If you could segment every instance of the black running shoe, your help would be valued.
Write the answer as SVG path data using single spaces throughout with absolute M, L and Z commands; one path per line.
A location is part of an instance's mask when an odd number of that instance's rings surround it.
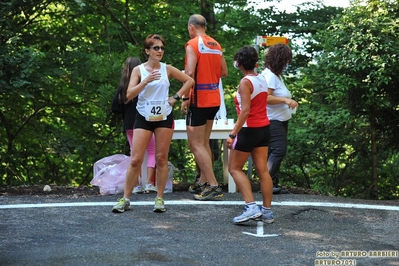
M 208 185 L 200 194 L 195 194 L 194 197 L 197 200 L 208 200 L 219 199 L 223 197 L 223 193 L 222 189 L 219 185 L 216 187 L 212 187 Z
M 207 185 L 207 183 L 206 183 L 202 185 L 201 185 L 196 181 L 194 184 L 189 186 L 189 192 L 195 194 L 199 194 L 203 192 Z

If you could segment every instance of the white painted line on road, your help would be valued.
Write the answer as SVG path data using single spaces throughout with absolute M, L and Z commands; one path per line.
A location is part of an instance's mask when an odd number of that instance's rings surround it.
M 286 202 L 272 202 L 272 206 L 303 206 L 322 207 L 343 208 L 352 208 L 363 209 L 384 210 L 395 211 L 399 211 L 399 206 L 376 205 L 366 204 L 343 203 L 323 202 L 294 202 L 288 201 Z
M 255 234 L 247 232 L 241 232 L 244 234 L 251 235 L 249 236 L 262 237 L 275 237 L 280 235 L 278 234 L 264 234 L 264 223 L 262 221 L 258 221 L 257 224 L 257 233 Z
M 376 205 L 366 204 L 339 203 L 329 202 L 308 202 L 286 201 L 282 201 L 280 202 L 272 202 L 272 206 L 279 206 L 318 207 L 344 208 L 367 209 L 380 210 L 395 211 L 399 211 L 399 206 Z M 30 208 L 43 208 L 66 207 L 74 207 L 107 206 L 114 206 L 117 202 L 72 202 L 68 203 L 48 203 L 26 204 L 20 204 L 0 205 L 0 209 L 7 209 Z M 200 201 L 190 200 L 177 200 L 165 201 L 165 205 L 243 205 L 243 201 Z M 132 201 L 131 204 L 133 206 L 151 206 L 155 203 L 152 201 Z M 263 203 L 260 201 L 255 202 L 259 205 Z
M 278 234 L 268 234 L 260 235 L 247 232 L 241 232 L 244 234 L 257 237 L 276 237 L 280 235 Z

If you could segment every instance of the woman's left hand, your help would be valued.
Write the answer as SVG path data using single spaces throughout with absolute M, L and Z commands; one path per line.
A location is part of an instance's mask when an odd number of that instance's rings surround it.
M 289 99 L 288 100 L 286 103 L 290 109 L 294 109 L 298 107 L 298 104 L 295 100 Z

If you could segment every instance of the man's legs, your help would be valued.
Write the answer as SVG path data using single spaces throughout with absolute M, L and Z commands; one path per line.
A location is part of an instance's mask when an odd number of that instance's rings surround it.
M 203 184 L 203 183 L 208 182 L 210 186 L 217 186 L 218 184 L 215 176 L 213 170 L 212 155 L 209 143 L 209 140 L 212 129 L 213 124 L 213 120 L 207 120 L 207 124 L 200 126 L 187 126 L 188 141 L 190 148 L 194 155 L 195 159 L 200 171 L 201 175 L 199 182 Z
M 195 180 L 193 184 L 189 186 L 189 192 L 192 193 L 196 194 L 200 193 L 205 189 L 206 185 L 206 183 L 201 183 L 200 178 L 201 174 L 200 168 L 199 167 L 197 163 L 196 164 L 196 170 L 197 176 L 196 174 Z M 218 140 L 216 139 L 210 139 L 209 142 L 210 147 L 211 151 L 212 164 L 214 163 L 217 152 L 214 150 L 218 148 Z
M 208 200 L 222 197 L 223 193 L 222 189 L 219 185 L 214 174 L 211 149 L 209 143 L 211 133 L 213 125 L 214 118 L 219 108 L 220 107 L 200 108 L 193 108 L 195 107 L 189 109 L 186 119 L 186 123 L 189 146 L 194 155 L 196 163 L 199 167 L 200 177 L 199 183 L 203 184 L 208 183 L 208 185 L 201 188 L 204 188 L 200 194 L 195 194 L 194 198 L 198 200 Z

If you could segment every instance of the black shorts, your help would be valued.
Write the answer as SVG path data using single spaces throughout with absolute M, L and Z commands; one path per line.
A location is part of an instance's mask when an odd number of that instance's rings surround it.
M 190 107 L 187 113 L 186 120 L 186 125 L 189 126 L 201 126 L 206 124 L 208 119 L 209 120 L 214 120 L 216 115 L 219 110 L 219 107 L 200 108 L 194 107 Z
M 143 116 L 138 112 L 137 111 L 135 120 L 134 129 L 135 129 L 139 128 L 148 130 L 154 132 L 156 128 L 164 127 L 167 128 L 174 128 L 174 121 L 173 112 L 167 116 L 167 119 L 165 120 L 153 122 L 151 121 L 147 121 L 144 116 Z
M 254 148 L 259 147 L 267 146 L 269 145 L 270 137 L 270 126 L 266 126 L 264 127 L 256 128 L 252 128 L 242 127 L 241 129 L 234 140 L 232 147 L 235 151 L 236 150 L 244 152 L 251 152 Z

